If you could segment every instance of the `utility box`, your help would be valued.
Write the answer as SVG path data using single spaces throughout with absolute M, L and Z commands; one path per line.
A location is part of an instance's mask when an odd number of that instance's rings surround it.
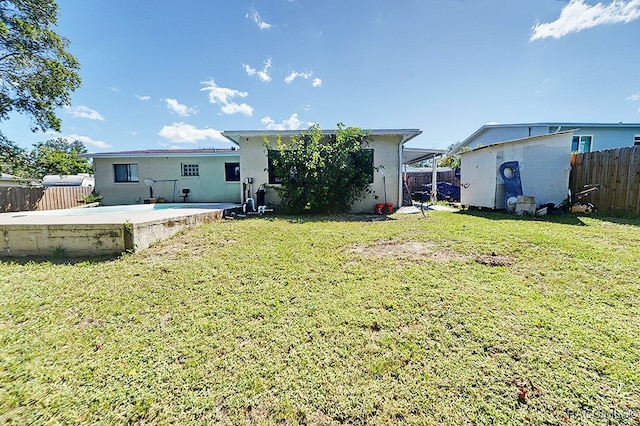
M 474 149 L 461 154 L 461 205 L 494 209 L 505 209 L 505 186 L 499 170 L 502 163 L 512 161 L 518 161 L 523 195 L 535 197 L 535 202 L 541 205 L 550 203 L 559 204 L 568 197 L 571 151 L 573 131 L 568 131 L 508 141 Z

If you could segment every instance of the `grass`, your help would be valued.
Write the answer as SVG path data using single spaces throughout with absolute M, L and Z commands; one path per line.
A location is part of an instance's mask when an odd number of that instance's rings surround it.
M 368 220 L 364 218 L 268 218 L 214 223 L 184 232 L 147 250 L 115 259 L 87 261 L 29 261 L 0 263 L 0 423 L 39 424 L 189 423 L 199 424 L 638 424 L 640 411 L 640 220 L 568 216 L 523 219 L 495 213 L 431 213 L 427 215 L 392 216 L 394 220 Z

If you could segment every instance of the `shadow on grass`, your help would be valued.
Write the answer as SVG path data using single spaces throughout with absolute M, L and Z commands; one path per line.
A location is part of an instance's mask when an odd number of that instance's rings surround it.
M 535 222 L 544 222 L 562 224 L 577 226 L 588 226 L 582 219 L 585 218 L 591 218 L 614 223 L 636 226 L 640 226 L 640 217 L 626 216 L 617 217 L 604 214 L 581 214 L 563 213 L 551 214 L 539 217 L 533 216 L 517 216 L 505 212 L 499 211 L 469 209 L 457 211 L 456 214 L 460 214 L 494 220 L 528 221 Z
M 303 214 L 297 215 L 277 214 L 249 216 L 237 220 L 273 220 L 278 219 L 287 221 L 293 224 L 299 223 L 334 222 L 381 222 L 393 220 L 397 220 L 395 218 L 389 215 L 385 214 L 349 213 L 343 214 Z

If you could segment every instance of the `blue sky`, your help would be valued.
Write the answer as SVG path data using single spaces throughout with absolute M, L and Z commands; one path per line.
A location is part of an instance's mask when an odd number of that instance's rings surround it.
M 82 141 L 91 153 L 137 149 L 227 147 L 231 146 L 219 135 L 222 130 L 303 130 L 313 121 L 330 130 L 339 122 L 368 129 L 395 128 L 420 128 L 424 133 L 408 144 L 413 147 L 444 148 L 465 138 L 484 124 L 551 121 L 602 122 L 640 122 L 640 0 L 562 0 L 202 0 L 172 1 L 90 0 L 57 0 L 60 7 L 58 33 L 72 41 L 69 50 L 80 60 L 83 86 L 73 94 L 71 107 L 59 111 L 64 125 L 61 133 L 30 133 L 28 118 L 13 115 L 0 125 L 6 137 L 24 147 L 56 137 Z

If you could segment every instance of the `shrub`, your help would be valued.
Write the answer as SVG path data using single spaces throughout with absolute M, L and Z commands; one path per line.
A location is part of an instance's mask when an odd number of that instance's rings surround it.
M 277 137 L 277 148 L 273 149 L 265 136 L 264 143 L 269 159 L 269 170 L 281 185 L 269 187 L 278 192 L 282 201 L 281 205 L 287 213 L 336 213 L 348 211 L 356 201 L 363 199 L 370 190 L 370 185 L 373 181 L 373 173 L 380 168 L 373 165 L 373 151 L 366 149 L 371 144 L 372 138 L 369 132 L 356 127 L 345 127 L 342 123 L 338 123 L 336 132 L 325 136 L 317 124 L 312 126 L 305 132 L 292 136 L 290 143 L 285 144 L 280 136 Z

